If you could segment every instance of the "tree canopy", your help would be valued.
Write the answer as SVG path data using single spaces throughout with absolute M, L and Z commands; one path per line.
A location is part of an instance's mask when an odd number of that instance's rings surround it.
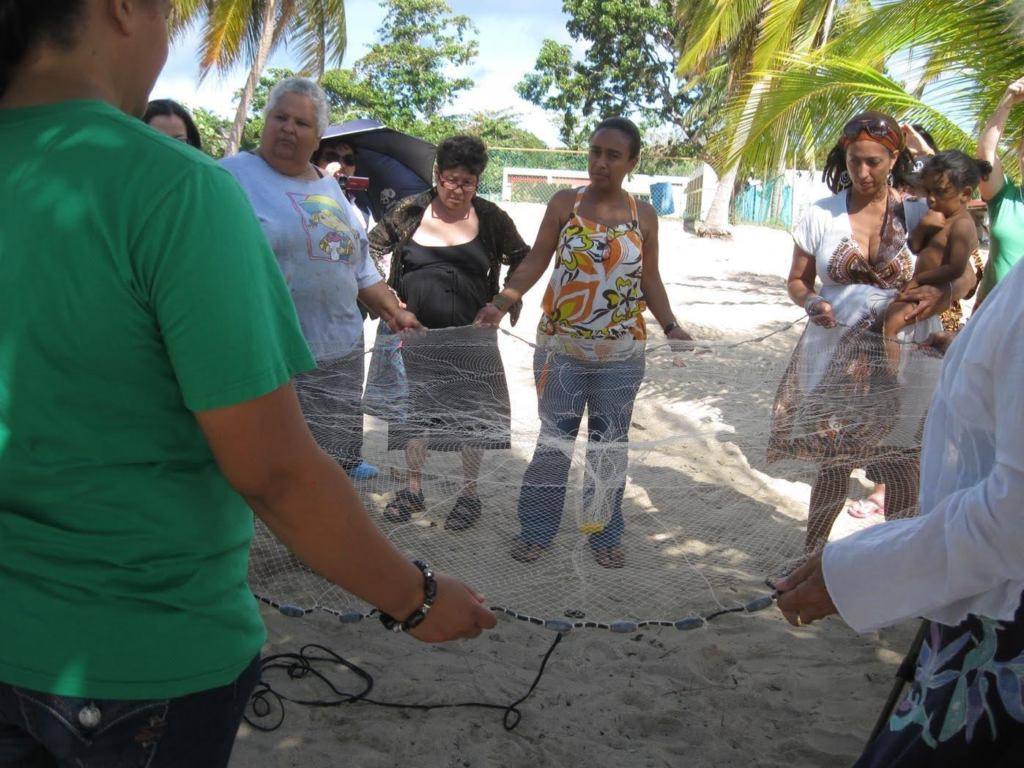
M 558 115 L 560 119 L 560 139 L 569 147 L 583 146 L 595 122 L 604 117 L 618 115 L 634 117 L 647 128 L 671 124 L 681 128 L 686 124 L 685 116 L 695 94 L 680 85 L 675 75 L 675 13 L 673 0 L 564 0 L 563 9 L 569 18 L 566 28 L 575 42 L 588 46 L 581 59 L 575 58 L 571 46 L 549 39 L 543 41 L 533 72 L 527 75 L 515 88 L 522 98 Z

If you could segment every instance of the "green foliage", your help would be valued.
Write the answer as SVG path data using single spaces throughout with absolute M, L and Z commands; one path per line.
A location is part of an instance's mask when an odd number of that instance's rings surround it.
M 519 117 L 509 108 L 501 110 L 481 110 L 458 119 L 458 128 L 459 132 L 480 137 L 490 147 L 516 147 L 538 149 L 546 148 L 546 144 L 537 136 L 521 127 L 518 122 Z
M 215 159 L 221 159 L 224 155 L 226 142 L 231 126 L 231 121 L 218 115 L 207 109 L 201 107 L 190 111 L 196 124 L 202 139 L 204 151 Z
M 717 145 L 712 149 L 722 162 L 739 160 L 746 169 L 763 169 L 777 162 L 780 147 L 790 146 L 790 166 L 820 165 L 849 117 L 864 109 L 878 109 L 906 122 L 924 123 L 942 148 L 957 148 L 973 154 L 980 128 L 991 113 L 1007 85 L 1024 71 L 1021 20 L 1013 6 L 998 0 L 881 0 L 871 4 L 847 0 L 837 10 L 835 28 L 827 45 L 815 50 L 776 53 L 767 64 L 750 72 L 746 81 L 770 83 L 753 112 L 732 97 L 724 110 L 735 127 L 748 136 L 740 146 Z M 1013 113 L 1005 135 L 1016 138 L 1024 124 L 1024 113 Z M 1004 167 L 1014 172 L 1018 164 L 1009 159 L 1014 147 L 1007 146 Z
M 460 118 L 441 115 L 440 111 L 451 104 L 459 92 L 472 86 L 470 78 L 450 76 L 450 70 L 471 64 L 477 54 L 478 43 L 469 36 L 476 31 L 468 17 L 452 15 L 450 6 L 442 0 L 382 0 L 387 15 L 377 32 L 379 41 L 350 69 L 333 69 L 325 72 L 320 82 L 331 105 L 331 124 L 365 117 L 375 119 L 395 129 L 435 142 L 462 129 L 471 127 L 492 136 L 525 141 L 531 140 L 531 135 L 517 127 L 513 116 L 499 113 Z M 275 68 L 267 71 L 261 78 L 255 91 L 242 142 L 242 149 L 257 145 L 262 124 L 261 116 L 271 90 L 280 80 L 296 75 L 291 70 Z
M 178 40 L 198 23 L 202 22 L 199 61 L 200 80 L 214 70 L 225 74 L 239 64 L 252 67 L 257 60 L 257 52 L 265 32 L 270 43 L 268 54 L 285 42 L 297 55 L 300 73 L 318 79 L 331 63 L 342 63 L 347 44 L 346 18 L 344 0 L 279 0 L 273 17 L 264 18 L 267 0 L 171 0 L 170 29 L 173 37 Z
M 527 75 L 515 88 L 523 99 L 561 116 L 560 138 L 568 147 L 584 147 L 594 124 L 603 117 L 618 115 L 636 117 L 646 128 L 670 123 L 683 127 L 685 112 L 696 94 L 680 86 L 675 76 L 675 24 L 673 0 L 564 0 L 563 10 L 571 17 L 566 27 L 573 39 L 589 46 L 582 60 L 575 60 L 570 47 L 549 39 L 543 41 L 533 73 Z

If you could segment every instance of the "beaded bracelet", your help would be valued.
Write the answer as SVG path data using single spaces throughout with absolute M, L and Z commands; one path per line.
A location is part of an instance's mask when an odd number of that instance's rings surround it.
M 433 605 L 437 590 L 437 584 L 432 570 L 424 563 L 418 560 L 412 561 L 424 575 L 424 588 L 425 596 L 423 604 L 407 618 L 401 622 L 385 612 L 381 610 L 379 618 L 385 629 L 395 632 L 408 632 L 420 625 L 425 619 Z

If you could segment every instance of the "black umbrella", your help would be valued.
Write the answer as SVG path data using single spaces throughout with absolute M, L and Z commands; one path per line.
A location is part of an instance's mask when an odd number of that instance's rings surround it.
M 357 156 L 356 175 L 369 177 L 369 202 L 374 218 L 379 221 L 390 206 L 405 197 L 419 193 L 433 186 L 433 170 L 436 148 L 433 144 L 387 127 L 375 120 L 360 119 L 329 127 L 322 138 L 323 142 L 343 140 L 355 149 Z

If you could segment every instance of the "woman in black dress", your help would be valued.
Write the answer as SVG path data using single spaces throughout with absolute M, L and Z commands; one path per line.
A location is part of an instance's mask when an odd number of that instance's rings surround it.
M 389 286 L 429 330 L 470 326 L 479 310 L 498 292 L 502 265 L 511 274 L 529 251 L 509 216 L 496 205 L 474 195 L 488 160 L 486 147 L 477 137 L 457 136 L 442 141 L 437 152 L 434 188 L 396 204 L 369 234 L 371 255 L 380 263 L 383 256 L 392 253 Z M 400 524 L 426 509 L 421 480 L 427 449 L 463 452 L 463 489 L 446 521 L 445 529 L 457 531 L 471 527 L 480 518 L 481 506 L 476 483 L 485 449 L 510 448 L 510 407 L 508 390 L 494 329 L 472 329 L 472 344 L 460 344 L 435 333 L 403 341 L 402 353 L 409 383 L 408 417 L 389 422 L 389 450 L 405 449 L 409 483 L 385 507 L 384 518 Z

